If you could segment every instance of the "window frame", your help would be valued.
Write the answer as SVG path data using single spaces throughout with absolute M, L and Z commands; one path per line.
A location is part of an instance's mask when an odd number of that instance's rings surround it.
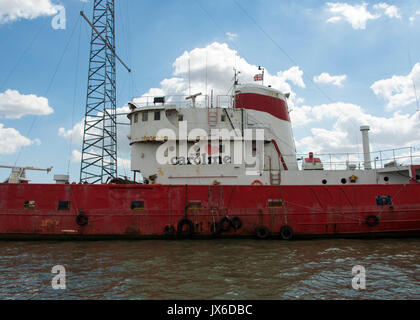
M 154 121 L 160 121 L 161 119 L 161 112 L 159 109 L 158 111 L 154 111 Z
M 131 201 L 131 210 L 136 211 L 140 211 L 145 210 L 145 201 L 143 200 L 135 200 Z
M 267 208 L 274 209 L 276 209 L 283 208 L 284 204 L 282 199 L 267 199 Z
M 71 208 L 71 201 L 63 200 L 59 200 L 58 203 L 58 209 L 56 210 L 63 211 L 70 210 Z

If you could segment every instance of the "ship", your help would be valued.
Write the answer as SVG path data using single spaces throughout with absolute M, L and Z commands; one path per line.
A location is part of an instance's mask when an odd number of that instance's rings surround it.
M 157 238 L 170 239 L 189 238 L 252 237 L 262 239 L 275 238 L 287 240 L 318 236 L 362 237 L 383 236 L 418 236 L 420 229 L 420 165 L 412 164 L 402 165 L 395 161 L 374 168 L 370 159 L 369 126 L 360 127 L 363 139 L 364 161 L 362 169 L 348 162 L 343 169 L 326 169 L 322 160 L 311 153 L 301 160 L 296 154 L 286 94 L 270 87 L 257 84 L 236 85 L 233 97 L 226 102 L 229 106 L 202 106 L 196 101 L 199 94 L 189 96 L 189 105 L 178 106 L 160 96 L 149 102 L 129 102 L 131 170 L 143 177 L 141 182 L 117 177 L 103 184 L 69 183 L 67 175 L 55 175 L 56 184 L 40 184 L 28 183 L 23 170 L 14 170 L 10 180 L 0 184 L 0 237 L 5 238 L 52 238 L 56 239 L 123 238 Z
M 393 158 L 371 157 L 368 125 L 360 127 L 363 144 L 362 162 L 352 157 L 326 158 L 312 151 L 305 155 L 297 154 L 288 100 L 291 96 L 268 85 L 253 83 L 239 83 L 235 74 L 232 93 L 228 96 L 216 96 L 198 93 L 184 97 L 160 96 L 135 99 L 128 103 L 129 109 L 130 132 L 127 138 L 131 149 L 131 164 L 132 178 L 114 176 L 110 179 L 99 183 L 71 182 L 68 175 L 54 175 L 55 183 L 43 184 L 28 182 L 26 170 L 52 170 L 27 167 L 12 167 L 10 178 L 0 184 L 0 238 L 5 239 L 123 239 L 250 238 L 287 240 L 318 237 L 339 237 L 418 236 L 420 232 L 420 166 L 413 155 L 392 150 Z

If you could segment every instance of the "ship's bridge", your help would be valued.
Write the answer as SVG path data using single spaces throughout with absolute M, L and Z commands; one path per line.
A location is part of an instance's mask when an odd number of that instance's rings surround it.
M 181 184 L 209 184 L 213 183 L 234 184 L 248 184 L 255 182 L 280 184 L 280 171 L 297 170 L 296 151 L 288 111 L 286 95 L 272 88 L 250 84 L 237 86 L 234 96 L 218 96 L 214 99 L 198 94 L 188 97 L 173 96 L 165 97 L 143 97 L 139 100 L 129 103 L 131 111 L 128 116 L 131 125 L 130 140 L 132 161 L 131 162 L 132 170 L 141 172 L 143 176 L 158 183 Z M 169 140 L 175 140 L 175 145 L 163 152 L 163 156 L 171 159 L 165 164 L 159 163 L 158 154 Z M 250 157 L 260 157 L 252 170 L 243 157 L 248 152 Z M 178 152 L 185 141 L 189 159 L 183 162 Z M 216 130 L 228 135 L 228 140 L 224 136 L 217 139 L 216 146 L 212 140 L 213 134 Z M 244 140 L 242 154 L 238 155 L 235 140 Z M 189 158 L 191 154 L 200 155 L 201 159 L 199 163 L 193 163 Z M 246 150 L 245 137 L 249 140 L 251 146 Z M 212 161 L 206 162 L 212 157 Z

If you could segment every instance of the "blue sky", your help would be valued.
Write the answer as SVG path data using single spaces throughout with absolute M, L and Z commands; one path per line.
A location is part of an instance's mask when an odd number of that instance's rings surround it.
M 233 67 L 243 68 L 241 82 L 252 82 L 251 74 L 259 72 L 255 66 L 262 65 L 267 69 L 267 81 L 277 88 L 292 91 L 291 112 L 298 152 L 316 151 L 323 152 L 352 152 L 360 150 L 359 125 L 367 123 L 372 127 L 372 150 L 411 145 L 420 147 L 420 119 L 416 113 L 413 82 L 420 98 L 420 3 L 416 1 L 325 1 L 217 0 L 213 1 L 193 0 L 149 1 L 116 0 L 117 52 L 134 71 L 131 76 L 118 64 L 117 104 L 122 107 L 130 99 L 159 90 L 165 94 L 185 92 L 185 53 L 191 53 L 191 61 L 197 76 L 203 73 L 203 54 L 218 54 L 209 58 L 209 67 L 215 70 L 208 84 L 221 92 L 227 91 Z M 67 173 L 69 160 L 81 150 L 76 125 L 83 119 L 86 93 L 90 30 L 78 13 L 83 9 L 90 18 L 93 1 L 67 0 L 24 0 L 12 2 L 0 0 L 0 163 L 45 167 L 54 166 L 53 174 Z M 64 30 L 53 29 L 51 21 L 58 12 L 57 5 L 65 8 L 66 26 Z M 71 181 L 78 180 L 79 164 L 74 158 L 70 163 Z M 45 182 L 52 180 L 52 175 L 29 172 L 31 179 Z M 129 159 L 127 140 L 120 139 L 121 159 Z M 181 89 L 162 83 L 166 80 L 177 79 L 182 83 Z M 9 174 L 8 170 L 0 169 L 0 179 L 4 180 Z M 193 84 L 199 91 L 200 83 Z

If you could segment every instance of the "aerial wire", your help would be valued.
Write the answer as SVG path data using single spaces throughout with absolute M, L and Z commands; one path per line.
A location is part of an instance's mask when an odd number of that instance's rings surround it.
M 32 47 L 38 37 L 47 25 L 46 23 L 42 24 L 39 29 L 38 32 L 36 32 L 28 46 L 25 49 L 20 56 L 15 64 L 9 72 L 6 77 L 2 83 L 0 87 L 0 92 L 2 91 L 9 80 L 14 73 L 17 68 L 20 64 L 22 60 L 27 53 Z
M 413 76 L 412 79 L 412 80 L 414 92 L 416 103 L 416 112 L 417 114 L 420 110 L 419 102 L 418 99 L 416 86 L 415 81 Z M 408 52 L 409 63 L 410 65 L 410 70 L 414 69 L 413 68 L 410 52 Z
M 55 69 L 52 77 L 43 96 L 46 97 L 48 94 L 52 86 L 57 73 L 59 68 L 66 53 L 69 45 L 72 39 L 77 26 L 81 21 L 80 15 L 75 23 L 68 41 L 65 46 L 63 52 Z M 37 116 L 33 116 L 33 119 L 30 125 L 26 134 L 26 136 L 29 136 L 37 120 Z M 20 156 L 22 152 L 22 149 L 20 149 L 15 162 L 14 166 L 16 166 L 19 160 Z
M 238 7 L 244 14 L 246 16 L 250 19 L 263 34 L 279 49 L 294 65 L 299 66 L 299 64 L 276 42 L 265 30 L 247 11 L 237 0 L 233 0 L 234 2 Z M 334 102 L 327 93 L 318 86 L 311 78 L 306 75 L 306 73 L 303 73 L 303 77 L 317 89 L 329 102 L 330 103 L 334 103 Z M 352 123 L 355 128 L 359 128 L 358 127 L 350 117 L 349 119 L 347 119 Z M 360 147 L 358 142 L 358 138 L 356 138 L 356 145 Z
M 295 65 L 297 66 L 299 65 L 272 37 L 266 32 L 264 28 L 262 28 L 252 16 L 239 4 L 237 0 L 233 0 L 235 3 L 241 10 L 257 27 L 281 52 Z M 308 81 L 309 82 L 331 103 L 335 102 L 327 95 L 325 91 L 320 88 L 313 80 L 304 73 L 303 75 Z
M 77 87 L 77 83 L 79 71 L 80 48 L 81 38 L 82 28 L 80 23 L 79 25 L 79 32 L 78 43 L 76 59 L 76 63 L 75 74 L 74 83 L 73 102 L 72 107 L 71 126 L 71 130 L 74 130 L 74 125 L 75 107 L 76 103 Z M 70 137 L 69 145 L 68 160 L 67 171 L 67 175 L 69 175 L 70 169 L 71 156 L 71 152 L 73 141 L 73 131 Z

